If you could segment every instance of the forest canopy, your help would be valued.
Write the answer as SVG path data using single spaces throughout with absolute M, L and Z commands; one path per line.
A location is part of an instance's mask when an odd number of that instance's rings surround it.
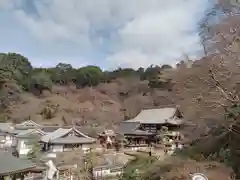
M 142 80 L 150 80 L 155 77 L 159 75 L 161 70 L 168 68 L 173 68 L 169 65 L 161 65 L 163 66 L 152 65 L 145 69 L 140 67 L 137 71 L 131 68 L 119 68 L 112 71 L 103 71 L 100 67 L 92 65 L 84 66 L 86 67 L 74 68 L 71 64 L 61 63 L 57 64 L 55 67 L 47 68 L 33 68 L 28 58 L 20 54 L 14 53 L 0 53 L 0 76 L 1 84 L 10 80 L 13 80 L 26 91 L 34 92 L 37 91 L 40 93 L 44 90 L 51 90 L 52 84 L 65 85 L 74 84 L 78 88 L 90 87 L 98 85 L 100 83 L 108 83 L 117 78 L 130 77 L 138 77 Z

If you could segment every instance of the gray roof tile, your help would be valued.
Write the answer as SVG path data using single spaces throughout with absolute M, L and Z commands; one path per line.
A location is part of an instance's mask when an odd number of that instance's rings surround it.
M 143 110 L 134 118 L 130 120 L 125 121 L 128 122 L 139 122 L 142 124 L 167 124 L 165 123 L 174 124 L 181 124 L 181 122 L 182 120 L 174 116 L 177 109 L 175 108 L 162 108 L 158 109 L 147 109 Z
M 12 123 L 0 123 L 0 131 L 3 132 L 11 132 L 13 129 L 13 127 Z
M 11 174 L 15 172 L 25 172 L 23 171 L 31 169 L 35 167 L 36 166 L 28 161 L 19 159 L 18 158 L 11 155 L 10 153 L 6 152 L 0 152 L 0 161 L 1 159 L 0 168 L 0 175 L 7 175 Z
M 48 142 L 56 139 L 61 137 L 65 135 L 71 131 L 71 129 L 66 129 L 60 128 L 55 131 L 46 135 L 41 138 L 41 141 L 46 142 Z
M 81 142 L 79 141 L 86 142 L 93 142 L 96 140 L 88 136 L 74 128 L 67 129 L 61 128 L 60 128 L 55 131 L 46 135 L 44 135 L 41 139 L 42 142 L 46 142 L 59 143 L 63 143 L 65 142 L 66 144 L 72 142 Z M 64 137 L 66 135 L 72 131 L 76 131 L 81 137 L 76 136 Z M 86 140 L 87 139 L 89 140 Z
M 124 135 L 125 134 L 130 134 L 134 132 L 138 127 L 139 129 L 140 123 L 141 122 L 128 122 L 124 121 L 126 122 L 122 122 L 119 127 L 117 131 L 117 133 Z
M 51 143 L 58 144 L 83 144 L 94 143 L 95 141 L 95 140 L 83 137 L 70 136 L 66 136 L 68 137 L 59 138 L 52 141 L 51 142 Z

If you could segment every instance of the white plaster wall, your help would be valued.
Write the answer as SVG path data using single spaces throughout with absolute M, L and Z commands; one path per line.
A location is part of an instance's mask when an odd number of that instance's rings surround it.
M 82 146 L 82 149 L 90 149 L 91 145 L 86 144 L 82 144 L 81 148 Z
M 64 151 L 72 151 L 74 149 L 72 148 L 68 148 L 64 147 Z
M 183 147 L 182 143 L 181 145 L 180 143 L 178 146 L 179 149 L 182 149 Z
M 9 135 L 7 135 L 5 139 L 5 146 L 11 147 L 13 142 L 13 137 Z
M 96 180 L 97 179 L 100 177 L 109 176 L 114 176 L 121 175 L 122 172 L 120 171 L 115 172 L 111 172 L 111 171 L 112 170 L 108 169 L 99 170 L 101 169 L 97 170 L 94 170 L 93 174 Z
M 31 146 L 27 145 L 26 145 L 24 140 L 18 140 L 17 143 L 17 149 L 19 153 L 19 155 L 27 155 L 31 149 Z
M 88 153 L 90 149 L 91 145 L 83 144 L 81 147 L 84 152 L 84 153 Z
M 95 178 L 103 176 L 110 175 L 111 173 L 110 174 L 110 169 L 106 169 L 108 170 L 94 170 L 94 172 L 93 173 Z
M 56 158 L 57 157 L 56 153 L 48 153 L 47 152 L 46 157 L 51 158 Z
M 52 145 L 52 152 L 63 152 L 63 145 Z

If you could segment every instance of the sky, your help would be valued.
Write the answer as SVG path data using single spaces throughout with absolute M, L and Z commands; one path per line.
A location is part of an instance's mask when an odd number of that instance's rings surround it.
M 33 66 L 48 67 L 54 66 L 60 62 L 72 64 L 75 67 L 80 67 L 86 65 L 97 65 L 105 69 L 110 69 L 120 67 L 128 67 L 132 68 L 147 67 L 152 64 L 156 65 L 169 64 L 173 65 L 182 59 L 183 54 L 187 54 L 193 59 L 197 59 L 202 49 L 199 42 L 199 37 L 197 31 L 197 23 L 203 16 L 205 11 L 209 5 L 208 0 L 100 0 L 0 0 L 0 52 L 16 52 L 28 57 Z

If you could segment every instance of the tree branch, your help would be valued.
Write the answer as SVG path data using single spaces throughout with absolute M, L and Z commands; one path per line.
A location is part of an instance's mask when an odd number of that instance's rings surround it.
M 215 82 L 214 83 L 215 87 L 222 93 L 227 100 L 233 103 L 239 102 L 239 98 L 236 94 L 235 96 L 234 93 L 230 92 L 227 91 L 225 87 L 224 89 L 224 87 L 216 77 L 211 68 L 209 71 L 211 79 Z

